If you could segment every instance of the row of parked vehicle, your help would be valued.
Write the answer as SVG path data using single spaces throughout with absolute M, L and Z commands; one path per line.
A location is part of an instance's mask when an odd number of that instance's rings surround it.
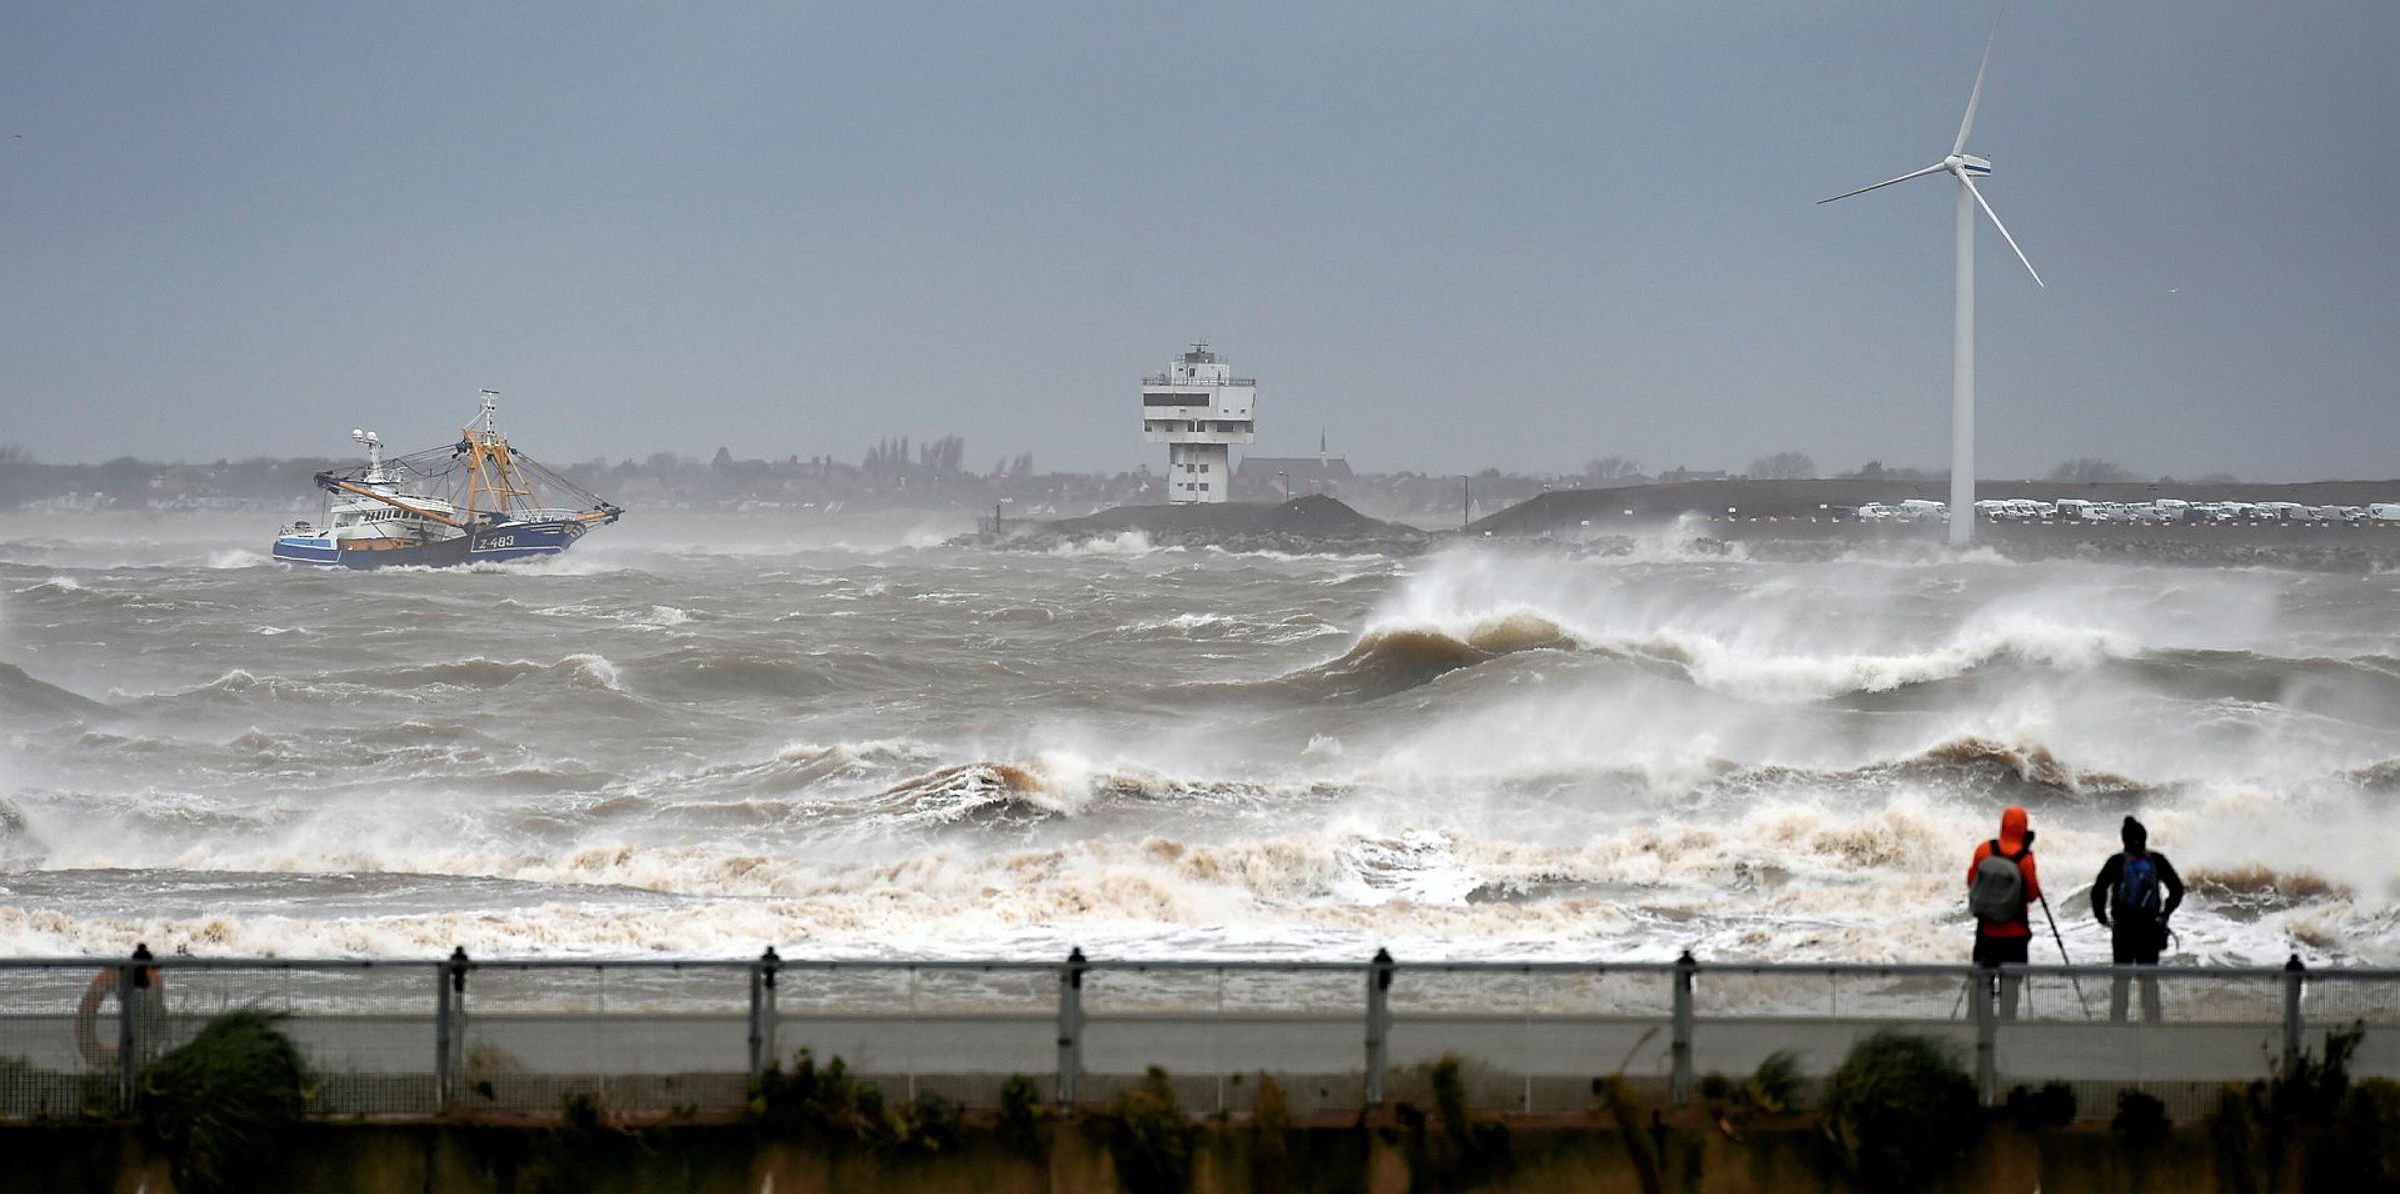
M 2110 524 L 2339 524 L 2384 523 L 2400 525 L 2400 502 L 2359 505 L 2310 505 L 2292 502 L 2199 502 L 2163 498 L 2138 504 L 2081 500 L 1987 499 L 1973 503 L 1979 520 L 1994 522 Z M 1949 521 L 1948 504 L 1924 499 L 1908 499 L 1896 504 L 1870 503 L 1851 511 L 1835 510 L 1865 521 Z

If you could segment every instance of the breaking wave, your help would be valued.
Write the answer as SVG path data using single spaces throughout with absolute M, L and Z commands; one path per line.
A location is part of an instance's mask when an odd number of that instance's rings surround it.
M 1530 612 L 1518 612 L 1472 623 L 1454 634 L 1438 627 L 1393 626 L 1368 631 L 1344 654 L 1331 661 L 1288 674 L 1272 682 L 1274 688 L 1312 699 L 1374 699 L 1426 685 L 1446 674 L 1517 653 L 1538 650 L 1574 650 L 1580 645 L 1554 622 Z

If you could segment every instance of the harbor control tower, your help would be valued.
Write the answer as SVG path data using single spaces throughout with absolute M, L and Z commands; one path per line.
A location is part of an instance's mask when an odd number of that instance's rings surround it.
M 1142 389 L 1144 430 L 1149 442 L 1168 444 L 1167 495 L 1174 504 L 1222 502 L 1228 499 L 1232 478 L 1229 445 L 1252 443 L 1255 437 L 1254 407 L 1256 379 L 1233 378 L 1229 367 L 1204 343 L 1196 343 L 1170 365 L 1168 373 L 1144 377 Z

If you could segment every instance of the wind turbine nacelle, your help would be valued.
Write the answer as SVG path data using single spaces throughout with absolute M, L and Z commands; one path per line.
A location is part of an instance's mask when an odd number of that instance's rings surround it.
M 1988 176 L 1992 171 L 1992 163 L 1988 160 L 1975 155 L 1957 154 L 1954 158 L 1957 170 L 1969 176 Z

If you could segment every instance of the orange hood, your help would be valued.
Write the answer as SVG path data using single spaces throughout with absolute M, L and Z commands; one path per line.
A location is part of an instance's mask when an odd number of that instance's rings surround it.
M 2002 851 L 2009 854 L 2016 854 L 2024 848 L 2028 817 L 2026 810 L 2018 806 L 2009 806 L 2002 814 L 1998 839 Z

